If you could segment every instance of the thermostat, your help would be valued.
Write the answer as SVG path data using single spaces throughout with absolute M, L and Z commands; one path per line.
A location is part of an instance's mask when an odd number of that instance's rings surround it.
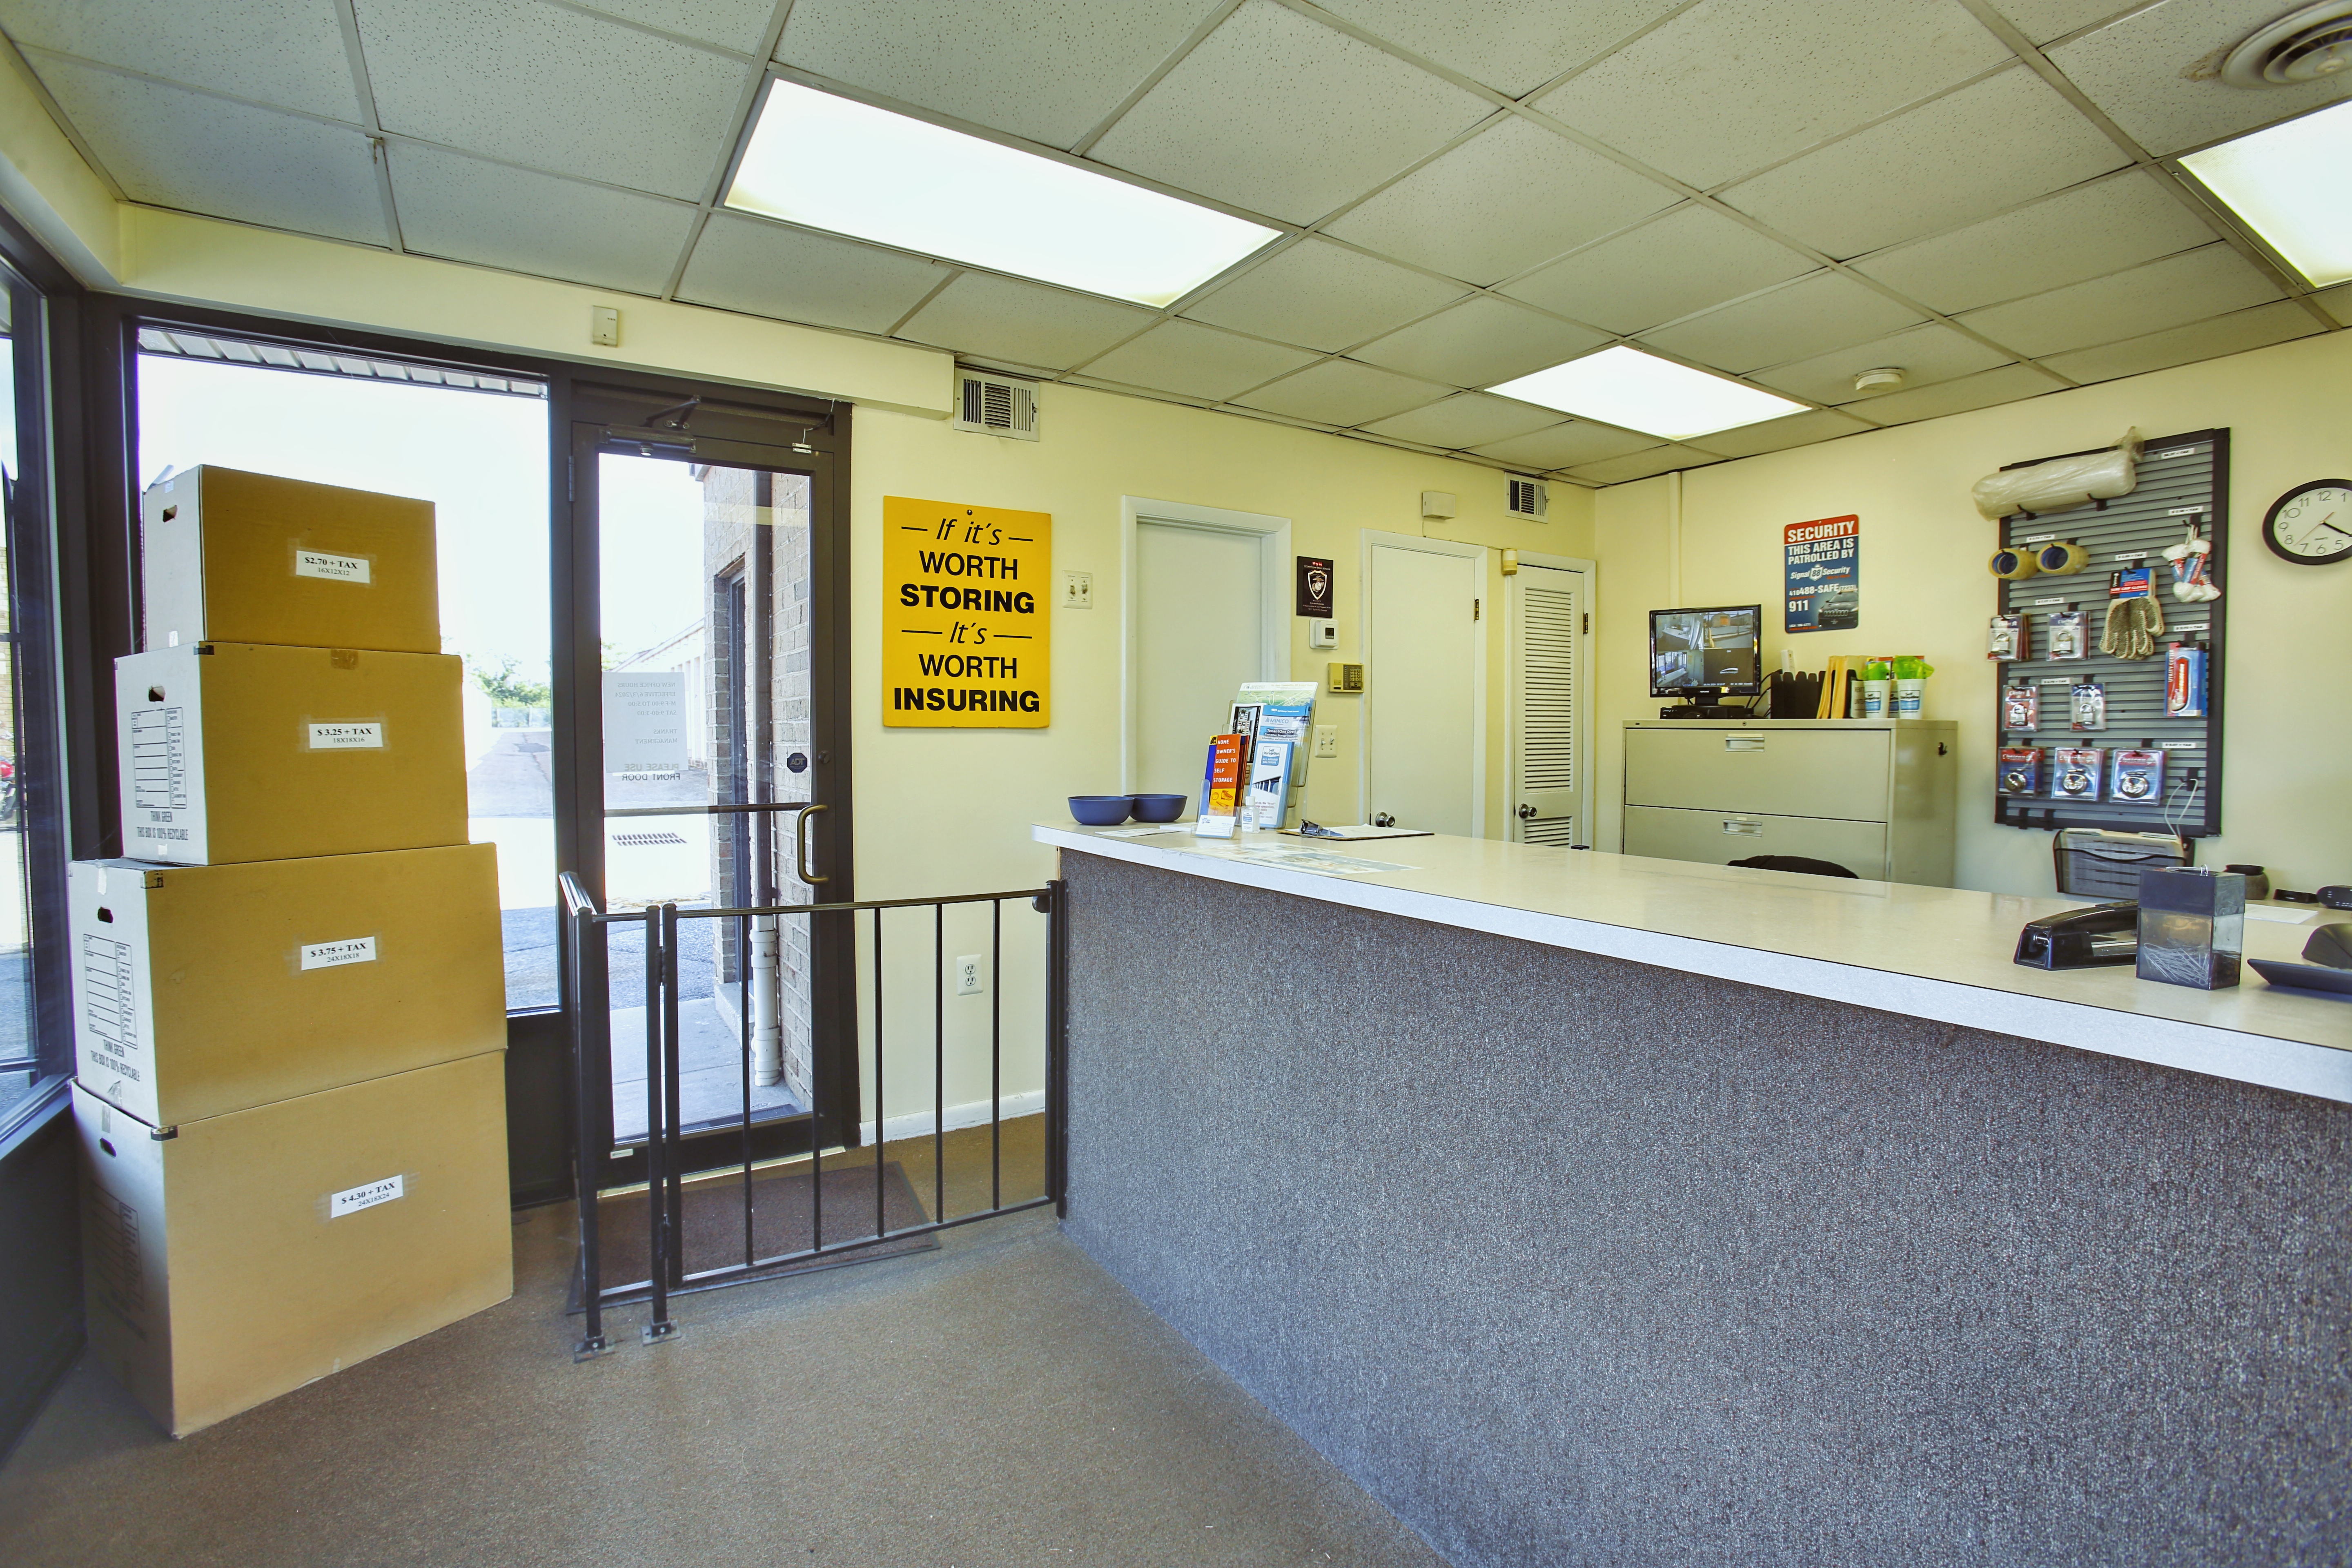
M 1335 648 L 1338 645 L 1338 634 L 1335 621 L 1328 619 L 1310 620 L 1309 632 L 1309 646 L 1311 649 L 1327 650 Z

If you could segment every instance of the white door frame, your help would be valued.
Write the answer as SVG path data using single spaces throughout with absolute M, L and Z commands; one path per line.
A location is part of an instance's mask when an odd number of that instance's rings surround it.
M 1366 530 L 1361 532 L 1360 553 L 1361 634 L 1360 647 L 1366 668 L 1359 759 L 1359 795 L 1361 814 L 1368 822 L 1374 809 L 1370 775 L 1370 762 L 1381 685 L 1372 651 L 1375 607 L 1372 555 L 1375 547 L 1384 546 L 1473 560 L 1479 563 L 1477 597 L 1486 597 L 1486 583 L 1487 547 L 1447 540 Z M 1472 704 L 1474 726 L 1471 837 L 1484 837 L 1486 778 L 1486 762 L 1487 669 L 1491 640 L 1483 631 L 1474 642 Z
M 1262 561 L 1262 643 L 1258 680 L 1290 679 L 1292 595 L 1289 518 L 1124 495 L 1121 499 L 1121 789 L 1136 788 L 1139 741 L 1138 704 L 1139 664 L 1138 636 L 1139 526 L 1146 521 L 1258 538 Z
M 1593 603 L 1597 595 L 1598 563 L 1590 560 L 1523 551 L 1517 552 L 1517 563 L 1578 572 L 1582 575 L 1582 623 L 1576 641 L 1577 658 L 1572 678 L 1573 700 L 1576 717 L 1572 740 L 1574 771 L 1577 778 L 1578 816 L 1586 842 L 1593 841 L 1593 784 L 1591 763 L 1595 723 L 1592 709 Z M 1517 619 L 1522 613 L 1516 578 L 1506 580 L 1504 641 L 1506 699 L 1504 710 L 1506 792 L 1508 795 L 1508 781 L 1517 776 L 1520 737 L 1515 720 L 1519 698 L 1520 662 L 1513 656 L 1522 629 Z

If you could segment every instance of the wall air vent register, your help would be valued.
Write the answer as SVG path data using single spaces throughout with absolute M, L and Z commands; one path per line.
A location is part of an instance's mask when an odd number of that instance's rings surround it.
M 1533 479 L 1513 476 L 1508 479 L 1508 500 L 1507 510 L 1510 515 L 1534 521 L 1544 521 L 1548 507 L 1548 489 L 1543 483 Z
M 1038 387 L 1032 382 L 973 371 L 959 370 L 959 405 L 954 428 L 1034 441 L 1038 439 Z

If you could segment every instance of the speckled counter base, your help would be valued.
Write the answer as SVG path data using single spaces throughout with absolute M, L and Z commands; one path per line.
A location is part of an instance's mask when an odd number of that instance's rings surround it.
M 2116 1059 L 1066 853 L 1074 898 L 1069 1234 L 1130 1289 L 1461 1568 L 1489 1564 L 1834 1564 L 2343 1563 L 2352 1541 L 2352 1108 Z

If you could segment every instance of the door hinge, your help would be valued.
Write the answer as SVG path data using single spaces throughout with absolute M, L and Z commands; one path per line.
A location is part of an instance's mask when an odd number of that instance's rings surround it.
M 1474 597 L 1474 623 L 1481 618 L 1482 609 L 1482 600 Z
M 1581 630 L 1583 635 L 1591 635 L 1591 616 L 1589 612 L 1584 612 L 1581 617 Z

